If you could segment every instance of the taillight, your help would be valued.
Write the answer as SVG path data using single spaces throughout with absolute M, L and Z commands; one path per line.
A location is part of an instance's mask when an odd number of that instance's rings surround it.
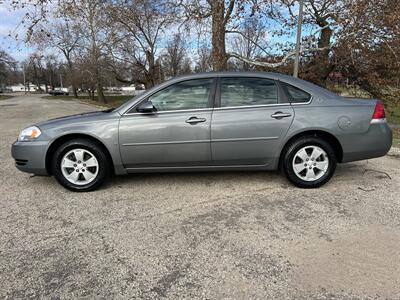
M 378 100 L 376 103 L 374 112 L 372 118 L 373 119 L 384 119 L 386 118 L 384 105 L 382 101 Z

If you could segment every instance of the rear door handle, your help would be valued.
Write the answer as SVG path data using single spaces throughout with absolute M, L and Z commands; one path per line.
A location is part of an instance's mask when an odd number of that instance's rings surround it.
M 198 118 L 194 116 L 192 117 L 191 117 L 185 121 L 185 122 L 193 125 L 198 123 L 205 122 L 206 120 L 206 118 Z
M 289 113 L 284 113 L 280 111 L 278 111 L 271 115 L 271 117 L 276 119 L 280 119 L 288 117 L 289 117 L 293 116 Z

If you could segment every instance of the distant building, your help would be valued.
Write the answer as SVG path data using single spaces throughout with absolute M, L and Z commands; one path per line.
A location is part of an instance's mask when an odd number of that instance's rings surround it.
M 39 90 L 39 89 L 36 85 L 29 83 L 26 84 L 26 90 L 23 84 L 19 84 L 8 86 L 5 88 L 13 92 L 25 92 L 23 91 L 30 92 L 35 92 Z M 40 88 L 42 91 L 46 91 L 46 86 L 42 84 L 41 86 L 40 84 Z
M 12 91 L 13 92 L 21 92 L 25 91 L 25 88 L 23 84 L 19 84 L 17 85 L 7 86 L 6 88 Z M 28 92 L 28 89 L 27 90 Z

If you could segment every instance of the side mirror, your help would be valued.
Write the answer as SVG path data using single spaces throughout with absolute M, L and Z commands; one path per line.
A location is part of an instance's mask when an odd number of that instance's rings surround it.
M 147 101 L 143 103 L 137 108 L 137 110 L 138 112 L 143 113 L 148 113 L 155 112 L 156 110 L 151 101 Z

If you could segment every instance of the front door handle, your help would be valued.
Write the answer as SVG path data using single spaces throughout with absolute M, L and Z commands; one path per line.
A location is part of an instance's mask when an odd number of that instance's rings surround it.
M 289 117 L 293 116 L 289 113 L 284 113 L 280 111 L 278 111 L 271 115 L 271 117 L 276 119 L 280 119 L 288 117 Z
M 192 117 L 191 117 L 184 122 L 191 124 L 192 125 L 199 123 L 207 121 L 206 120 L 206 118 L 198 118 L 194 116 Z

